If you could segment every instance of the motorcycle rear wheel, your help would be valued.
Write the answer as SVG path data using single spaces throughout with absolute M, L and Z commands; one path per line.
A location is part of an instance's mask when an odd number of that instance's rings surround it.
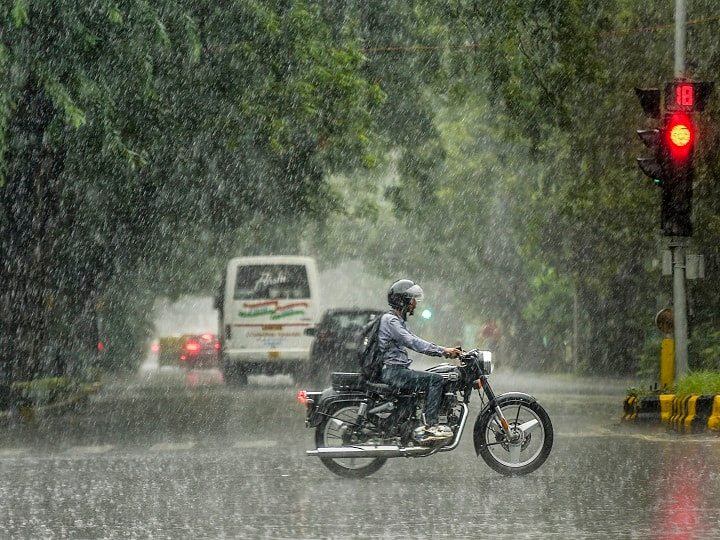
M 477 452 L 492 469 L 501 474 L 508 476 L 518 476 L 528 474 L 538 469 L 547 459 L 552 448 L 554 436 L 552 424 L 548 414 L 540 404 L 533 400 L 515 397 L 499 398 L 498 404 L 511 430 L 518 435 L 516 441 L 509 441 L 500 424 L 494 409 L 488 408 L 478 417 L 474 430 L 474 443 Z M 523 431 L 519 426 L 526 426 Z
M 358 415 L 358 404 L 350 404 L 344 403 L 328 410 L 329 415 L 317 427 L 315 433 L 316 448 L 329 448 L 345 446 L 348 442 L 348 432 L 355 423 Z M 344 478 L 361 478 L 369 476 L 381 468 L 387 460 L 386 458 L 373 457 L 369 458 L 320 458 L 321 462 L 332 472 Z M 349 444 L 361 444 L 363 441 L 350 441 Z

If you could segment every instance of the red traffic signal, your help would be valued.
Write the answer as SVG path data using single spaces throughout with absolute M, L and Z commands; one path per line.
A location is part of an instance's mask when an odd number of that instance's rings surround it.
M 676 112 L 669 116 L 664 131 L 666 142 L 670 157 L 674 162 L 683 161 L 689 157 L 693 147 L 695 139 L 695 130 L 690 118 L 687 114 Z

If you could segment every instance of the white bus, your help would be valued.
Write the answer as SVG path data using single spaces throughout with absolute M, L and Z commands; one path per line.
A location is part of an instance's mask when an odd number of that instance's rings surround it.
M 227 384 L 246 384 L 248 374 L 255 373 L 273 374 L 280 373 L 300 374 L 307 369 L 312 338 L 305 330 L 315 325 L 320 315 L 319 288 L 316 264 L 314 258 L 295 256 L 260 256 L 234 258 L 229 261 L 216 302 L 219 314 L 219 330 L 221 347 L 220 366 Z

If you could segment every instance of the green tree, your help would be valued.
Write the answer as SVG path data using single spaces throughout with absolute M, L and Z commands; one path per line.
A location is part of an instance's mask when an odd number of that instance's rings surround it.
M 89 355 L 97 335 L 90 331 L 100 283 L 109 263 L 98 269 L 98 248 L 91 243 L 100 235 L 94 234 L 77 241 L 83 223 L 74 213 L 80 206 L 71 196 L 74 189 L 81 193 L 92 183 L 88 177 L 77 183 L 68 182 L 67 172 L 73 170 L 78 154 L 95 155 L 101 161 L 119 157 L 139 165 L 144 157 L 129 144 L 132 134 L 124 131 L 134 120 L 123 107 L 129 85 L 139 89 L 131 94 L 135 107 L 151 103 L 152 73 L 152 50 L 168 39 L 162 17 L 183 15 L 179 10 L 161 14 L 145 2 L 130 2 L 124 15 L 113 2 L 100 2 L 90 9 L 74 2 L 31 2 L 16 0 L 2 14 L 1 74 L 7 83 L 2 89 L 2 179 L 0 233 L 3 254 L 0 277 L 3 286 L 0 298 L 3 326 L 0 332 L 2 363 L 12 379 L 28 379 L 53 367 L 52 332 L 58 326 L 65 326 L 84 338 L 80 350 Z M 75 265 L 68 258 L 68 243 L 92 246 L 90 252 L 74 251 Z M 67 326 L 52 318 L 52 313 L 57 309 L 66 316 Z M 78 140 L 92 131 L 85 148 L 76 147 Z
M 122 4 L 109 0 L 87 5 L 69 0 L 48 3 L 17 0 L 1 16 L 0 70 L 8 83 L 0 93 L 2 173 L 0 233 L 3 255 L 0 278 L 2 364 L 13 379 L 27 379 L 57 368 L 58 355 L 81 355 L 70 363 L 77 366 L 92 360 L 100 314 L 105 329 L 117 338 L 124 328 L 142 329 L 143 324 L 118 322 L 116 313 L 138 318 L 138 310 L 152 295 L 172 293 L 196 282 L 199 272 L 182 271 L 182 264 L 205 262 L 240 228 L 263 215 L 321 215 L 330 208 L 323 170 L 360 165 L 367 160 L 371 108 L 382 101 L 382 93 L 358 74 L 363 58 L 352 39 L 333 39 L 312 2 L 229 2 L 220 8 L 213 2 L 150 2 L 139 0 Z M 128 293 L 119 302 L 117 291 Z
M 412 15 L 427 7 L 425 20 L 411 33 L 403 34 L 404 25 L 388 15 L 392 29 L 377 25 L 378 34 L 365 39 L 371 43 L 393 43 L 393 66 L 401 70 L 423 54 L 436 73 L 431 75 L 420 67 L 412 72 L 413 103 L 427 104 L 429 129 L 444 157 L 425 169 L 435 178 L 432 184 L 414 182 L 413 173 L 395 180 L 390 173 L 376 183 L 389 187 L 402 221 L 393 221 L 383 210 L 383 204 L 371 196 L 358 201 L 338 225 L 344 236 L 367 238 L 365 255 L 387 274 L 403 272 L 438 278 L 454 285 L 470 316 L 501 320 L 511 338 L 510 345 L 518 361 L 557 366 L 570 342 L 575 367 L 598 372 L 633 370 L 668 284 L 656 268 L 659 192 L 637 172 L 634 158 L 642 149 L 633 132 L 645 122 L 633 92 L 633 86 L 653 86 L 672 76 L 672 6 L 638 5 L 622 1 L 600 5 L 540 0 L 480 3 L 460 0 L 401 7 L 402 20 L 416 22 Z M 708 43 L 713 33 L 702 22 L 713 10 L 705 4 L 693 6 L 689 47 L 716 52 L 718 45 Z M 383 125 L 389 141 L 402 141 L 403 124 L 389 121 Z M 715 197 L 700 183 L 708 197 L 698 202 L 696 216 L 702 220 Z M 367 69 L 377 69 L 377 79 L 385 81 L 383 58 L 372 57 Z M 717 52 L 692 65 L 695 73 L 707 71 Z M 694 241 L 712 245 L 711 227 L 697 232 Z M 367 226 L 358 234 L 364 215 L 374 216 L 376 227 Z M 384 86 L 390 105 L 401 89 Z M 393 159 L 409 150 L 399 143 Z M 345 246 L 345 252 L 360 253 L 362 248 Z M 708 124 L 703 131 L 711 141 L 712 129 Z M 716 153 L 717 145 L 709 142 L 706 150 Z M 373 51 L 387 51 L 377 44 Z

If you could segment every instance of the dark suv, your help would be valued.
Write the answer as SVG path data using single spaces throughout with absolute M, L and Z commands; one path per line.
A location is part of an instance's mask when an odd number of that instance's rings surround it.
M 310 367 L 318 379 L 326 379 L 330 372 L 335 371 L 357 372 L 359 370 L 357 354 L 361 331 L 366 324 L 376 317 L 382 315 L 385 311 L 373 309 L 348 308 L 327 310 L 316 327 L 305 332 L 315 336 L 310 350 Z
M 216 367 L 218 364 L 218 352 L 220 347 L 217 335 L 208 333 L 197 335 L 189 335 L 183 336 L 184 341 L 180 355 L 180 360 L 183 366 L 191 368 Z

